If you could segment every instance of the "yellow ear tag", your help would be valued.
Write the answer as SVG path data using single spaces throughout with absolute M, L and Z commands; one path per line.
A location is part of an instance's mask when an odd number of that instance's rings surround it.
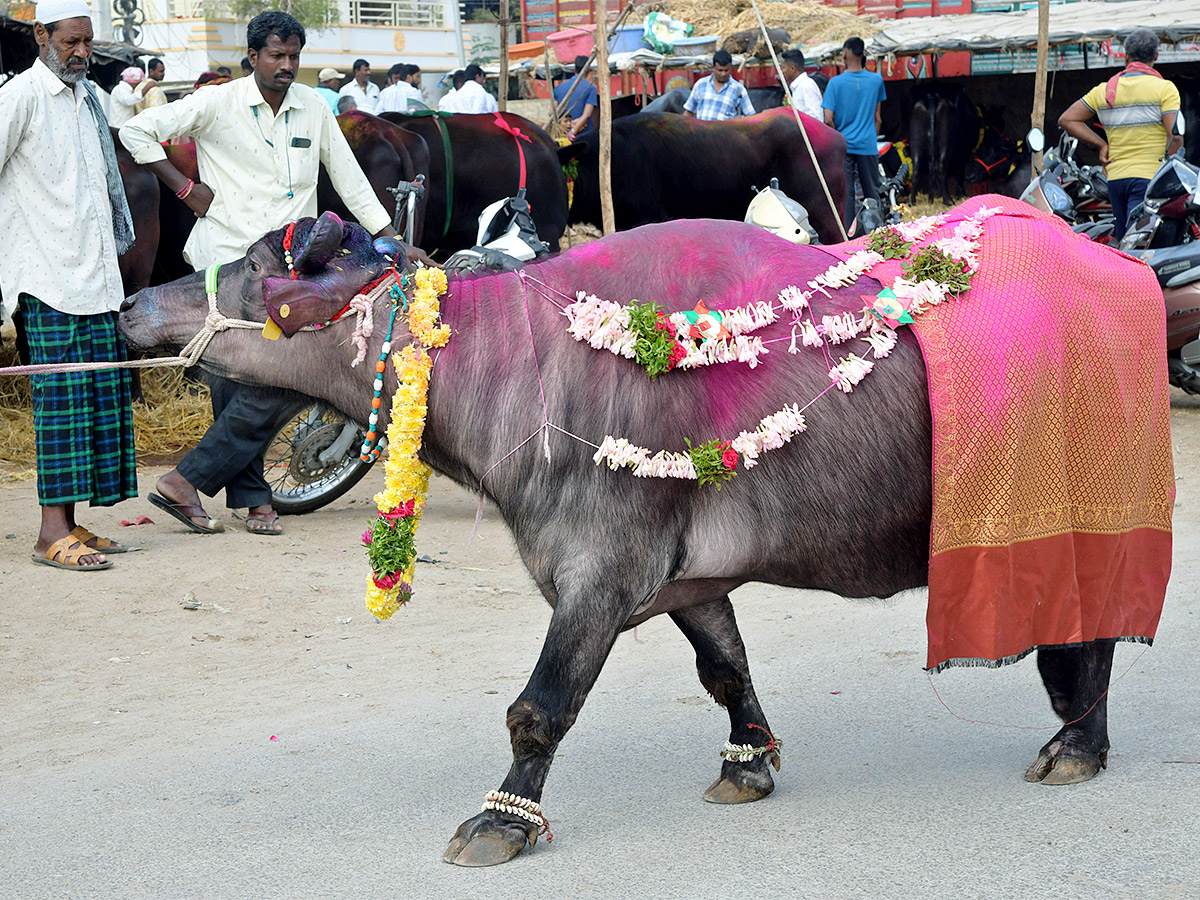
M 269 318 L 264 324 L 262 332 L 262 336 L 269 340 L 277 340 L 282 334 L 281 327 Z
M 281 318 L 287 318 L 290 314 L 290 306 L 284 302 L 279 308 L 279 314 Z

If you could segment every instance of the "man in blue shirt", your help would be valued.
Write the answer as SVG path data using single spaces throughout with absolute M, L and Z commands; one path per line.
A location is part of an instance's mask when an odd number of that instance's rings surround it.
M 324 67 L 318 73 L 318 82 L 316 91 L 329 105 L 334 114 L 338 115 L 339 82 L 345 76 L 332 67 Z
M 877 198 L 880 191 L 878 149 L 878 130 L 881 125 L 880 105 L 887 96 L 881 75 L 864 69 L 865 45 L 860 37 L 852 37 L 843 42 L 844 71 L 829 81 L 822 102 L 825 123 L 841 132 L 847 141 L 847 153 L 845 163 L 847 190 L 844 223 L 848 227 L 855 217 L 856 182 L 861 184 L 864 198 Z
M 554 100 L 560 104 L 569 92 L 571 96 L 569 105 L 562 115 L 570 117 L 567 135 L 571 141 L 594 131 L 598 114 L 598 92 L 596 87 L 587 80 L 586 73 L 588 62 L 588 56 L 579 55 L 575 58 L 574 65 L 576 75 L 574 79 L 562 83 L 554 88 Z M 572 85 L 577 85 L 572 94 Z
M 684 115 L 705 120 L 723 120 L 737 117 L 754 115 L 756 111 L 751 101 L 747 90 L 741 82 L 732 78 L 732 57 L 726 50 L 717 50 L 713 57 L 713 73 L 696 82 L 684 107 Z

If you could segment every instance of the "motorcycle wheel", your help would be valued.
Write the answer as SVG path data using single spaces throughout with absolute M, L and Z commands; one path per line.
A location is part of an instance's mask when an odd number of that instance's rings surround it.
M 316 510 L 345 494 L 367 474 L 373 464 L 360 461 L 359 454 L 364 437 L 363 427 L 323 404 L 318 403 L 304 408 L 284 423 L 267 447 L 264 456 L 264 470 L 272 492 L 272 504 L 279 514 L 298 515 Z M 340 439 L 344 443 L 351 435 L 348 449 L 328 461 L 320 457 Z

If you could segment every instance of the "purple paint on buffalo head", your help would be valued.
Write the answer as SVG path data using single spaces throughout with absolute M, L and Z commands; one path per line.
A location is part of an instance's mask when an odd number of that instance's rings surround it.
M 328 321 L 344 309 L 364 283 L 364 269 L 377 272 L 369 281 L 381 273 L 386 262 L 372 245 L 370 237 L 361 226 L 345 223 L 333 212 L 326 212 L 318 220 L 303 219 L 294 224 L 289 237 L 288 229 L 270 234 L 261 239 L 273 245 L 277 239 L 282 252 L 292 255 L 291 271 L 285 275 L 262 277 L 262 293 L 268 316 L 289 339 L 303 327 Z

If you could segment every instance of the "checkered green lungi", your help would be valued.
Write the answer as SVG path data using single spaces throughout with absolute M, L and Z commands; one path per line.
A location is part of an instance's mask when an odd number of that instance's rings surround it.
M 128 369 L 104 370 L 32 375 L 32 384 L 39 504 L 46 506 L 88 501 L 94 506 L 108 506 L 137 495 L 135 450 L 131 408 L 131 376 Z M 117 329 L 117 313 L 112 311 L 93 315 L 71 315 L 56 310 L 27 294 L 21 294 L 19 304 L 33 364 L 122 361 L 127 358 L 124 342 Z

